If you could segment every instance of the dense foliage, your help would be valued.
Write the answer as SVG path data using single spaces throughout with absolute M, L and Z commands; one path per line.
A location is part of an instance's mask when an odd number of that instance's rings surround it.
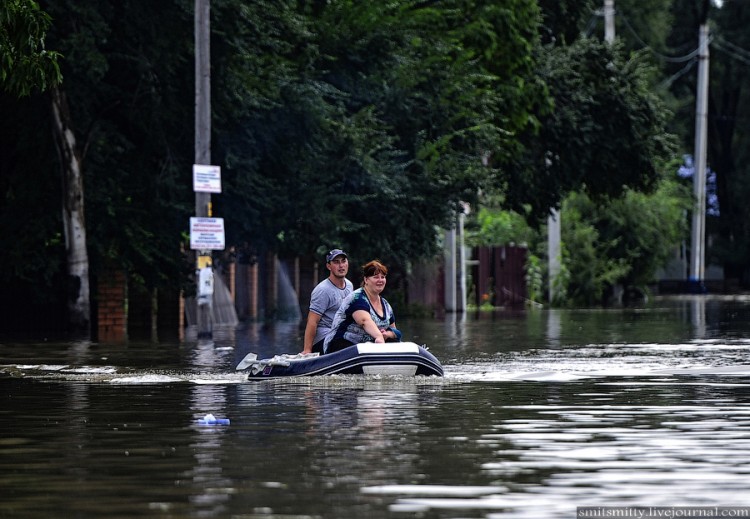
M 50 51 L 45 48 L 45 35 L 51 24 L 51 20 L 49 14 L 41 10 L 38 4 L 32 0 L 4 0 L 0 7 L 0 89 L 18 96 L 25 96 L 34 91 L 42 91 L 59 83 L 61 79 L 58 61 L 60 54 L 55 51 Z
M 697 26 L 707 3 L 700 0 L 618 1 L 618 44 L 602 44 L 598 2 L 565 0 L 447 0 L 440 3 L 267 0 L 216 0 L 211 2 L 212 114 L 212 162 L 222 166 L 223 194 L 214 196 L 214 214 L 227 220 L 227 243 L 249 257 L 267 251 L 314 258 L 333 244 L 354 250 L 362 259 L 377 256 L 396 265 L 436 254 L 440 227 L 451 225 L 461 202 L 473 204 L 480 229 L 521 242 L 532 232 L 520 219 L 539 229 L 551 207 L 571 211 L 566 247 L 571 296 L 584 301 L 598 300 L 599 287 L 582 296 L 575 262 L 610 271 L 591 273 L 605 287 L 613 282 L 642 285 L 664 254 L 652 244 L 628 242 L 614 232 L 628 213 L 630 229 L 656 229 L 672 242 L 679 241 L 684 223 L 650 210 L 653 204 L 682 205 L 682 196 L 665 188 L 666 161 L 682 154 L 667 130 L 680 132 L 684 150 L 690 150 L 690 111 L 692 86 L 682 64 L 659 61 L 667 53 L 693 50 Z M 3 115 L 0 232 L 17 239 L 7 251 L 0 280 L 22 292 L 61 294 L 65 245 L 60 226 L 59 162 L 50 135 L 50 98 L 40 90 L 56 83 L 58 62 L 83 163 L 89 250 L 94 274 L 105 263 L 116 262 L 148 288 L 179 286 L 192 268 L 185 255 L 187 223 L 194 210 L 191 176 L 194 126 L 193 1 L 101 0 L 97 2 L 9 0 L 1 11 L 2 87 L 0 106 Z M 716 59 L 709 156 L 718 178 L 721 214 L 717 229 L 722 240 L 713 253 L 740 277 L 750 257 L 747 209 L 746 133 L 738 123 L 747 109 L 745 49 L 750 46 L 744 26 L 750 9 L 737 0 L 725 0 L 723 8 L 711 11 L 722 49 L 732 49 Z M 493 210 L 514 211 L 493 230 Z M 661 217 L 670 228 L 648 226 Z M 679 116 L 671 120 L 662 100 Z M 680 24 L 673 22 L 677 12 L 686 13 Z M 659 87 L 668 76 L 670 93 Z M 490 210 L 477 209 L 491 200 Z
M 227 169 L 227 195 L 217 202 L 218 212 L 232 217 L 231 229 L 236 243 L 302 256 L 317 255 L 333 242 L 354 251 L 363 258 L 376 256 L 399 263 L 436 253 L 435 228 L 450 225 L 460 200 L 472 200 L 489 173 L 478 158 L 487 149 L 508 155 L 518 152 L 511 135 L 531 124 L 530 108 L 543 94 L 542 87 L 528 88 L 518 82 L 531 75 L 537 13 L 534 2 L 515 0 L 506 2 L 454 1 L 428 7 L 416 2 L 358 4 L 349 2 L 313 3 L 299 10 L 296 2 L 281 3 L 267 11 L 243 8 L 217 16 L 231 24 L 231 35 L 256 34 L 236 39 L 237 49 L 219 53 L 217 72 L 236 88 L 233 103 L 217 109 L 221 158 Z M 283 35 L 283 40 L 257 44 L 256 35 Z M 268 60 L 269 47 L 279 56 Z
M 542 116 L 539 133 L 521 136 L 526 148 L 522 160 L 509 167 L 506 191 L 508 205 L 518 210 L 530 208 L 532 215 L 544 220 L 550 208 L 558 207 L 566 193 L 580 190 L 596 198 L 621 196 L 626 187 L 647 191 L 652 190 L 659 179 L 658 164 L 670 158 L 673 148 L 665 131 L 667 113 L 648 83 L 651 70 L 641 55 L 627 56 L 619 45 L 609 45 L 590 39 L 580 39 L 571 45 L 545 48 L 540 63 L 540 76 L 544 78 L 554 103 L 554 109 Z
M 568 278 L 563 289 L 567 297 L 567 304 L 581 305 L 604 304 L 612 295 L 613 287 L 618 286 L 626 291 L 625 296 L 635 293 L 642 295 L 656 278 L 657 271 L 675 254 L 676 247 L 686 235 L 688 228 L 685 216 L 691 205 L 690 192 L 675 181 L 663 181 L 652 195 L 631 190 L 606 204 L 597 204 L 583 193 L 572 193 L 562 206 L 562 239 L 566 249 L 566 266 Z
M 663 0 L 645 3 L 631 0 L 617 0 L 616 28 L 621 54 L 638 70 L 636 74 L 646 102 L 653 102 L 647 91 L 657 94 L 675 113 L 670 117 L 661 110 L 641 112 L 659 117 L 665 128 L 679 137 L 679 153 L 665 131 L 660 139 L 642 142 L 663 158 L 693 151 L 694 141 L 696 48 L 699 24 L 708 17 L 712 36 L 710 68 L 708 149 L 709 167 L 717 177 L 717 199 L 711 203 L 719 212 L 707 215 L 708 237 L 707 261 L 723 268 L 726 277 L 746 286 L 750 280 L 750 238 L 746 199 L 750 197 L 746 155 L 748 135 L 741 123 L 749 106 L 744 80 L 750 69 L 750 43 L 746 29 L 750 8 L 745 2 L 730 0 L 723 2 L 720 9 L 706 0 Z M 635 276 L 636 271 L 653 276 L 653 268 L 643 264 L 642 258 L 664 258 L 664 249 L 690 240 L 685 228 L 690 218 L 683 187 L 664 199 L 663 186 L 654 192 L 654 187 L 661 185 L 660 174 L 645 176 L 641 187 L 653 192 L 652 199 L 644 199 L 644 207 L 667 202 L 680 208 L 681 219 L 670 217 L 672 228 L 662 228 L 656 221 L 653 228 L 662 231 L 658 240 L 644 241 L 640 257 L 606 243 L 598 232 L 604 227 L 620 228 L 616 223 L 601 219 L 598 213 L 611 213 L 633 194 L 612 198 L 613 191 L 600 198 L 586 183 L 573 190 L 573 199 L 586 200 L 586 211 L 563 215 L 563 223 L 580 215 L 579 223 L 567 227 L 563 241 L 564 278 L 560 291 L 578 304 L 599 303 L 615 283 L 630 287 L 642 287 L 649 277 Z M 537 152 L 538 165 L 535 171 L 514 167 L 516 174 L 526 171 L 515 207 L 531 207 L 538 216 L 534 221 L 543 222 L 544 207 L 557 200 L 552 189 L 541 202 L 526 196 L 533 184 L 558 186 L 557 193 L 574 177 L 566 174 L 576 168 L 575 157 L 582 153 L 582 167 L 589 163 L 588 145 L 596 141 L 596 133 L 586 132 L 595 122 L 584 116 L 583 132 L 579 132 L 578 106 L 587 107 L 603 92 L 598 89 L 594 96 L 574 90 L 567 96 L 565 84 L 582 76 L 566 73 L 565 67 L 553 66 L 549 70 L 564 82 L 552 82 L 552 98 L 574 99 L 577 95 L 583 102 L 566 104 L 564 110 L 573 114 L 555 114 L 543 120 L 541 138 L 532 137 L 532 147 L 549 135 L 548 121 L 568 131 L 559 132 L 565 147 L 589 140 L 571 156 L 573 169 L 543 171 L 541 155 L 547 146 Z M 584 36 L 602 37 L 602 20 L 591 10 L 575 10 L 575 3 L 563 2 L 548 5 L 542 0 L 546 23 L 542 28 L 546 42 L 559 47 L 565 41 L 567 46 L 556 51 L 563 58 L 584 49 L 584 42 L 570 39 L 577 29 Z M 658 160 L 648 167 L 656 167 L 668 178 L 674 178 L 677 167 Z M 653 212 L 640 209 L 638 223 L 648 223 Z M 593 267 L 594 271 L 576 281 L 574 277 Z M 609 144 L 620 144 L 620 138 L 606 139 Z M 594 198 L 576 194 L 580 188 Z M 569 281 L 578 287 L 566 292 Z M 554 84 L 564 86 L 555 95 Z M 552 165 L 552 160 L 547 156 L 543 164 Z M 638 149 L 623 144 L 621 150 Z M 602 168 L 603 179 L 610 169 Z M 588 231 L 593 239 L 584 239 Z

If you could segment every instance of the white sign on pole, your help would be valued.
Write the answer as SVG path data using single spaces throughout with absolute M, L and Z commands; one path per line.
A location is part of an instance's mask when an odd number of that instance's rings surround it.
M 221 193 L 221 171 L 220 166 L 193 164 L 193 176 L 194 192 Z
M 225 243 L 224 218 L 190 217 L 190 235 L 191 249 L 196 250 L 225 250 Z

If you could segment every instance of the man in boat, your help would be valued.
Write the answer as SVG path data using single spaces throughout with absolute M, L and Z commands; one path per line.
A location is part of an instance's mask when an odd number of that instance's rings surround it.
M 353 283 L 346 278 L 349 266 L 347 254 L 343 250 L 336 248 L 326 254 L 326 267 L 330 272 L 329 276 L 317 285 L 312 291 L 307 322 L 304 335 L 303 353 L 323 353 L 323 342 L 332 325 L 333 319 L 344 298 L 353 291 Z

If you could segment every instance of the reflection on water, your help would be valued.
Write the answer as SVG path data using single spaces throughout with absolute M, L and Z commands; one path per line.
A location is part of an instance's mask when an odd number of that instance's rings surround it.
M 695 298 L 690 302 L 691 318 L 691 322 L 694 327 L 694 337 L 697 339 L 703 339 L 706 335 L 706 302 L 704 298 Z
M 191 388 L 190 407 L 196 420 L 193 421 L 191 427 L 195 432 L 190 448 L 194 459 L 193 466 L 185 475 L 188 481 L 188 485 L 193 491 L 189 497 L 190 504 L 201 511 L 201 515 L 214 517 L 223 517 L 227 510 L 226 505 L 233 493 L 233 484 L 232 479 L 224 475 L 222 460 L 226 431 L 226 427 L 201 425 L 196 419 L 209 413 L 214 414 L 217 418 L 226 416 L 227 410 L 226 387 L 218 385 L 197 385 Z M 168 510 L 168 503 L 164 505 Z
M 303 332 L 297 322 L 219 332 L 208 342 L 188 338 L 183 343 L 0 342 L 0 517 L 406 517 L 573 518 L 576 506 L 749 506 L 750 496 L 746 490 L 750 463 L 750 301 L 695 297 L 658 302 L 646 308 L 611 310 L 535 310 L 529 312 L 451 316 L 443 320 L 400 320 L 408 340 L 426 344 L 444 363 L 446 378 L 330 377 L 249 383 L 233 366 L 252 350 L 262 356 L 298 352 Z M 208 413 L 231 419 L 228 426 L 209 426 L 197 422 Z

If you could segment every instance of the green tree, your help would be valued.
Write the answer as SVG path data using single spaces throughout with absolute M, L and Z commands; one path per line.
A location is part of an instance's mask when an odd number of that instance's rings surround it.
M 542 22 L 540 26 L 540 34 L 543 44 L 568 45 L 575 41 L 580 35 L 591 31 L 597 20 L 596 9 L 599 5 L 595 5 L 594 0 L 539 0 L 539 4 L 542 15 Z
M 573 193 L 567 197 L 563 205 L 562 238 L 566 250 L 565 261 L 569 277 L 566 289 L 570 303 L 581 305 L 603 304 L 615 285 L 620 285 L 627 291 L 646 292 L 648 284 L 654 281 L 658 269 L 666 264 L 669 258 L 685 236 L 687 229 L 687 212 L 691 205 L 691 196 L 689 191 L 675 180 L 663 180 L 655 192 L 649 195 L 628 189 L 622 197 L 598 203 L 582 193 Z
M 557 17 L 543 17 L 535 0 L 450 0 L 433 4 L 414 1 L 355 3 L 345 0 L 322 2 L 220 0 L 212 3 L 212 157 L 223 169 L 224 192 L 214 197 L 214 214 L 227 218 L 227 243 L 252 252 L 311 255 L 332 244 L 351 248 L 364 258 L 377 256 L 396 264 L 435 253 L 439 227 L 451 224 L 461 201 L 473 202 L 487 194 L 506 196 L 506 208 L 541 217 L 567 193 L 580 188 L 602 197 L 618 195 L 623 184 L 646 189 L 655 185 L 653 163 L 666 146 L 659 129 L 664 115 L 644 84 L 647 68 L 640 60 L 587 40 L 562 48 L 579 22 L 567 24 L 563 14 L 585 12 L 573 2 L 562 3 Z M 95 6 L 67 0 L 42 4 L 54 21 L 47 42 L 66 56 L 60 100 L 67 99 L 66 126 L 76 139 L 71 153 L 79 160 L 86 205 L 86 228 L 93 273 L 108 261 L 121 265 L 148 287 L 175 287 L 192 267 L 179 255 L 195 199 L 189 185 L 193 150 L 193 8 L 191 2 L 99 1 Z M 60 215 L 35 206 L 18 215 L 39 182 L 44 202 L 59 192 L 49 184 L 58 161 L 49 140 L 33 138 L 33 130 L 52 119 L 50 97 L 34 94 L 23 103 L 1 98 L 4 116 L 19 123 L 19 132 L 0 142 L 12 168 L 7 227 L 21 223 L 27 250 L 44 250 L 49 256 L 15 268 L 31 281 L 40 268 L 49 284 L 59 279 L 62 242 Z M 566 33 L 548 47 L 539 47 L 542 22 L 553 33 Z
M 534 122 L 529 109 L 544 92 L 532 78 L 538 14 L 533 0 L 476 1 L 456 0 L 432 6 L 410 1 L 353 5 L 349 2 L 246 2 L 228 0 L 212 3 L 213 161 L 223 167 L 224 193 L 214 197 L 214 214 L 228 219 L 227 243 L 253 250 L 312 255 L 331 243 L 355 248 L 363 257 L 378 256 L 392 261 L 429 255 L 436 250 L 436 227 L 451 221 L 460 200 L 473 197 L 490 170 L 481 164 L 482 153 L 511 157 L 519 151 L 512 135 Z M 51 120 L 50 105 L 75 139 L 63 164 L 82 173 L 78 201 L 85 201 L 85 228 L 93 273 L 107 261 L 121 265 L 148 287 L 174 286 L 186 277 L 180 251 L 194 203 L 190 186 L 193 134 L 193 7 L 183 2 L 103 1 L 94 6 L 63 0 L 43 5 L 55 20 L 47 40 L 67 57 L 63 65 L 65 84 L 52 99 L 35 94 L 28 99 L 39 120 Z M 14 178 L 48 178 L 55 153 L 48 141 L 29 142 L 30 131 L 22 131 L 0 146 L 29 154 L 14 163 Z M 60 226 L 59 217 L 37 206 L 24 214 L 46 230 Z M 59 232 L 50 237 L 34 231 L 37 249 L 64 242 Z M 13 119 L 25 124 L 21 104 L 8 103 Z M 32 163 L 31 155 L 46 158 L 33 166 L 34 174 L 16 169 Z M 26 279 L 34 279 L 35 265 L 22 265 Z M 17 211 L 8 225 L 23 219 Z
M 76 247 L 91 254 L 94 274 L 107 262 L 123 267 L 150 288 L 166 286 L 175 289 L 181 268 L 180 246 L 190 204 L 189 184 L 179 176 L 189 177 L 192 152 L 192 111 L 184 108 L 192 105 L 190 90 L 179 85 L 193 85 L 192 59 L 185 60 L 192 46 L 192 10 L 175 3 L 101 2 L 94 7 L 61 0 L 47 6 L 56 21 L 49 38 L 66 54 L 64 89 L 52 98 L 64 179 L 68 179 L 63 194 L 65 214 L 78 215 L 81 221 L 77 228 L 85 230 L 86 245 Z M 83 262 L 69 260 L 68 264 L 77 265 Z M 83 201 L 87 218 L 83 221 Z
M 23 156 L 34 147 L 30 143 L 46 142 L 35 130 L 29 133 L 32 124 L 44 123 L 44 116 L 30 106 L 28 102 L 21 103 L 16 99 L 50 89 L 54 92 L 62 80 L 59 63 L 60 53 L 46 50 L 45 40 L 51 25 L 51 17 L 32 0 L 9 0 L 0 5 L 0 91 L 6 92 L 8 97 L 0 99 L 0 111 L 4 116 L 4 128 L 13 129 L 2 141 L 12 143 L 21 136 L 26 141 L 17 146 L 12 146 L 4 156 L 4 167 L 7 171 L 0 180 L 0 191 L 6 200 L 0 213 L 0 231 L 14 237 L 12 246 L 6 249 L 6 266 L 0 280 L 6 288 L 6 300 L 11 304 L 3 313 L 12 322 L 22 318 L 20 307 L 39 309 L 55 297 L 50 295 L 50 286 L 56 276 L 53 264 L 63 243 L 57 226 L 53 231 L 47 220 L 32 220 L 28 207 L 38 207 L 41 200 L 45 200 L 51 190 L 38 188 L 50 183 L 32 184 L 35 172 L 45 161 L 33 153 Z M 70 293 L 84 294 L 88 298 L 87 279 L 75 278 L 76 283 L 69 283 Z M 80 321 L 88 321 L 87 298 L 82 304 L 73 296 L 71 306 L 75 310 L 82 309 Z M 39 285 L 43 290 L 23 290 L 28 283 Z M 11 105 L 21 105 L 18 111 L 4 108 Z M 39 255 L 40 250 L 50 255 Z
M 595 198 L 619 197 L 627 188 L 646 191 L 653 190 L 659 181 L 658 163 L 670 157 L 674 150 L 674 141 L 665 131 L 667 113 L 662 103 L 650 88 L 648 80 L 653 69 L 640 53 L 627 58 L 619 44 L 610 45 L 584 37 L 568 46 L 545 47 L 539 73 L 546 83 L 554 103 L 554 109 L 540 114 L 541 127 L 538 133 L 527 133 L 521 137 L 527 148 L 523 160 L 508 165 L 500 179 L 507 190 L 509 207 L 521 211 L 530 208 L 532 217 L 540 221 L 545 218 L 551 208 L 558 207 L 565 194 L 579 190 Z
M 270 43 L 280 68 L 265 67 L 253 40 L 239 37 L 230 56 L 244 56 L 269 82 L 228 80 L 243 92 L 237 98 L 255 102 L 251 109 L 227 110 L 220 119 L 243 131 L 242 139 L 228 133 L 223 143 L 236 185 L 220 204 L 228 212 L 250 211 L 237 230 L 236 240 L 294 254 L 310 254 L 333 242 L 358 251 L 363 257 L 377 256 L 401 262 L 436 252 L 436 226 L 450 225 L 460 201 L 473 199 L 489 172 L 478 159 L 486 152 L 510 157 L 519 150 L 511 135 L 533 123 L 529 108 L 544 89 L 524 77 L 531 76 L 538 14 L 534 2 L 523 0 L 493 2 L 456 0 L 432 6 L 411 2 L 356 4 L 342 1 L 319 4 L 280 3 L 270 14 L 244 8 L 227 17 L 256 32 L 285 35 L 283 41 Z M 223 78 L 243 75 L 234 58 L 218 65 Z M 231 34 L 245 34 L 239 25 Z
M 51 17 L 39 8 L 37 2 L 30 0 L 5 0 L 0 7 L 0 88 L 16 96 L 26 96 L 35 91 L 43 91 L 60 83 L 62 79 L 58 62 L 60 56 L 58 52 L 45 50 L 45 38 L 51 23 Z
M 471 246 L 499 246 L 513 244 L 523 245 L 532 242 L 536 237 L 536 231 L 529 226 L 524 216 L 513 211 L 507 211 L 481 206 L 473 217 L 467 222 L 466 231 L 466 245 Z
M 4 100 L 4 115 L 20 123 L 4 144 L 12 192 L 4 209 L 3 223 L 24 239 L 13 250 L 12 279 L 39 286 L 22 292 L 55 294 L 62 291 L 61 280 L 71 279 L 64 298 L 81 308 L 78 319 L 71 309 L 71 320 L 85 327 L 88 318 L 88 263 L 83 254 L 91 256 L 94 275 L 104 262 L 111 261 L 124 267 L 149 286 L 176 287 L 182 276 L 183 266 L 179 252 L 192 202 L 188 194 L 192 144 L 192 109 L 184 110 L 192 104 L 193 60 L 184 58 L 192 52 L 192 8 L 177 3 L 140 5 L 136 2 L 99 3 L 89 7 L 76 2 L 56 2 L 43 6 L 54 21 L 47 37 L 48 44 L 64 53 L 65 86 L 53 90 L 50 96 L 32 95 L 23 103 Z M 63 220 L 48 208 L 61 204 L 37 203 L 47 201 L 49 191 L 63 199 Z M 60 160 L 42 128 L 47 128 L 56 121 Z M 58 168 L 62 169 L 65 188 L 61 193 Z M 60 248 L 67 249 L 68 259 L 60 255 Z M 24 203 L 36 192 L 34 203 Z M 57 291 L 46 285 L 56 283 Z M 67 262 L 68 276 L 62 273 Z M 71 236 L 78 239 L 74 247 Z

